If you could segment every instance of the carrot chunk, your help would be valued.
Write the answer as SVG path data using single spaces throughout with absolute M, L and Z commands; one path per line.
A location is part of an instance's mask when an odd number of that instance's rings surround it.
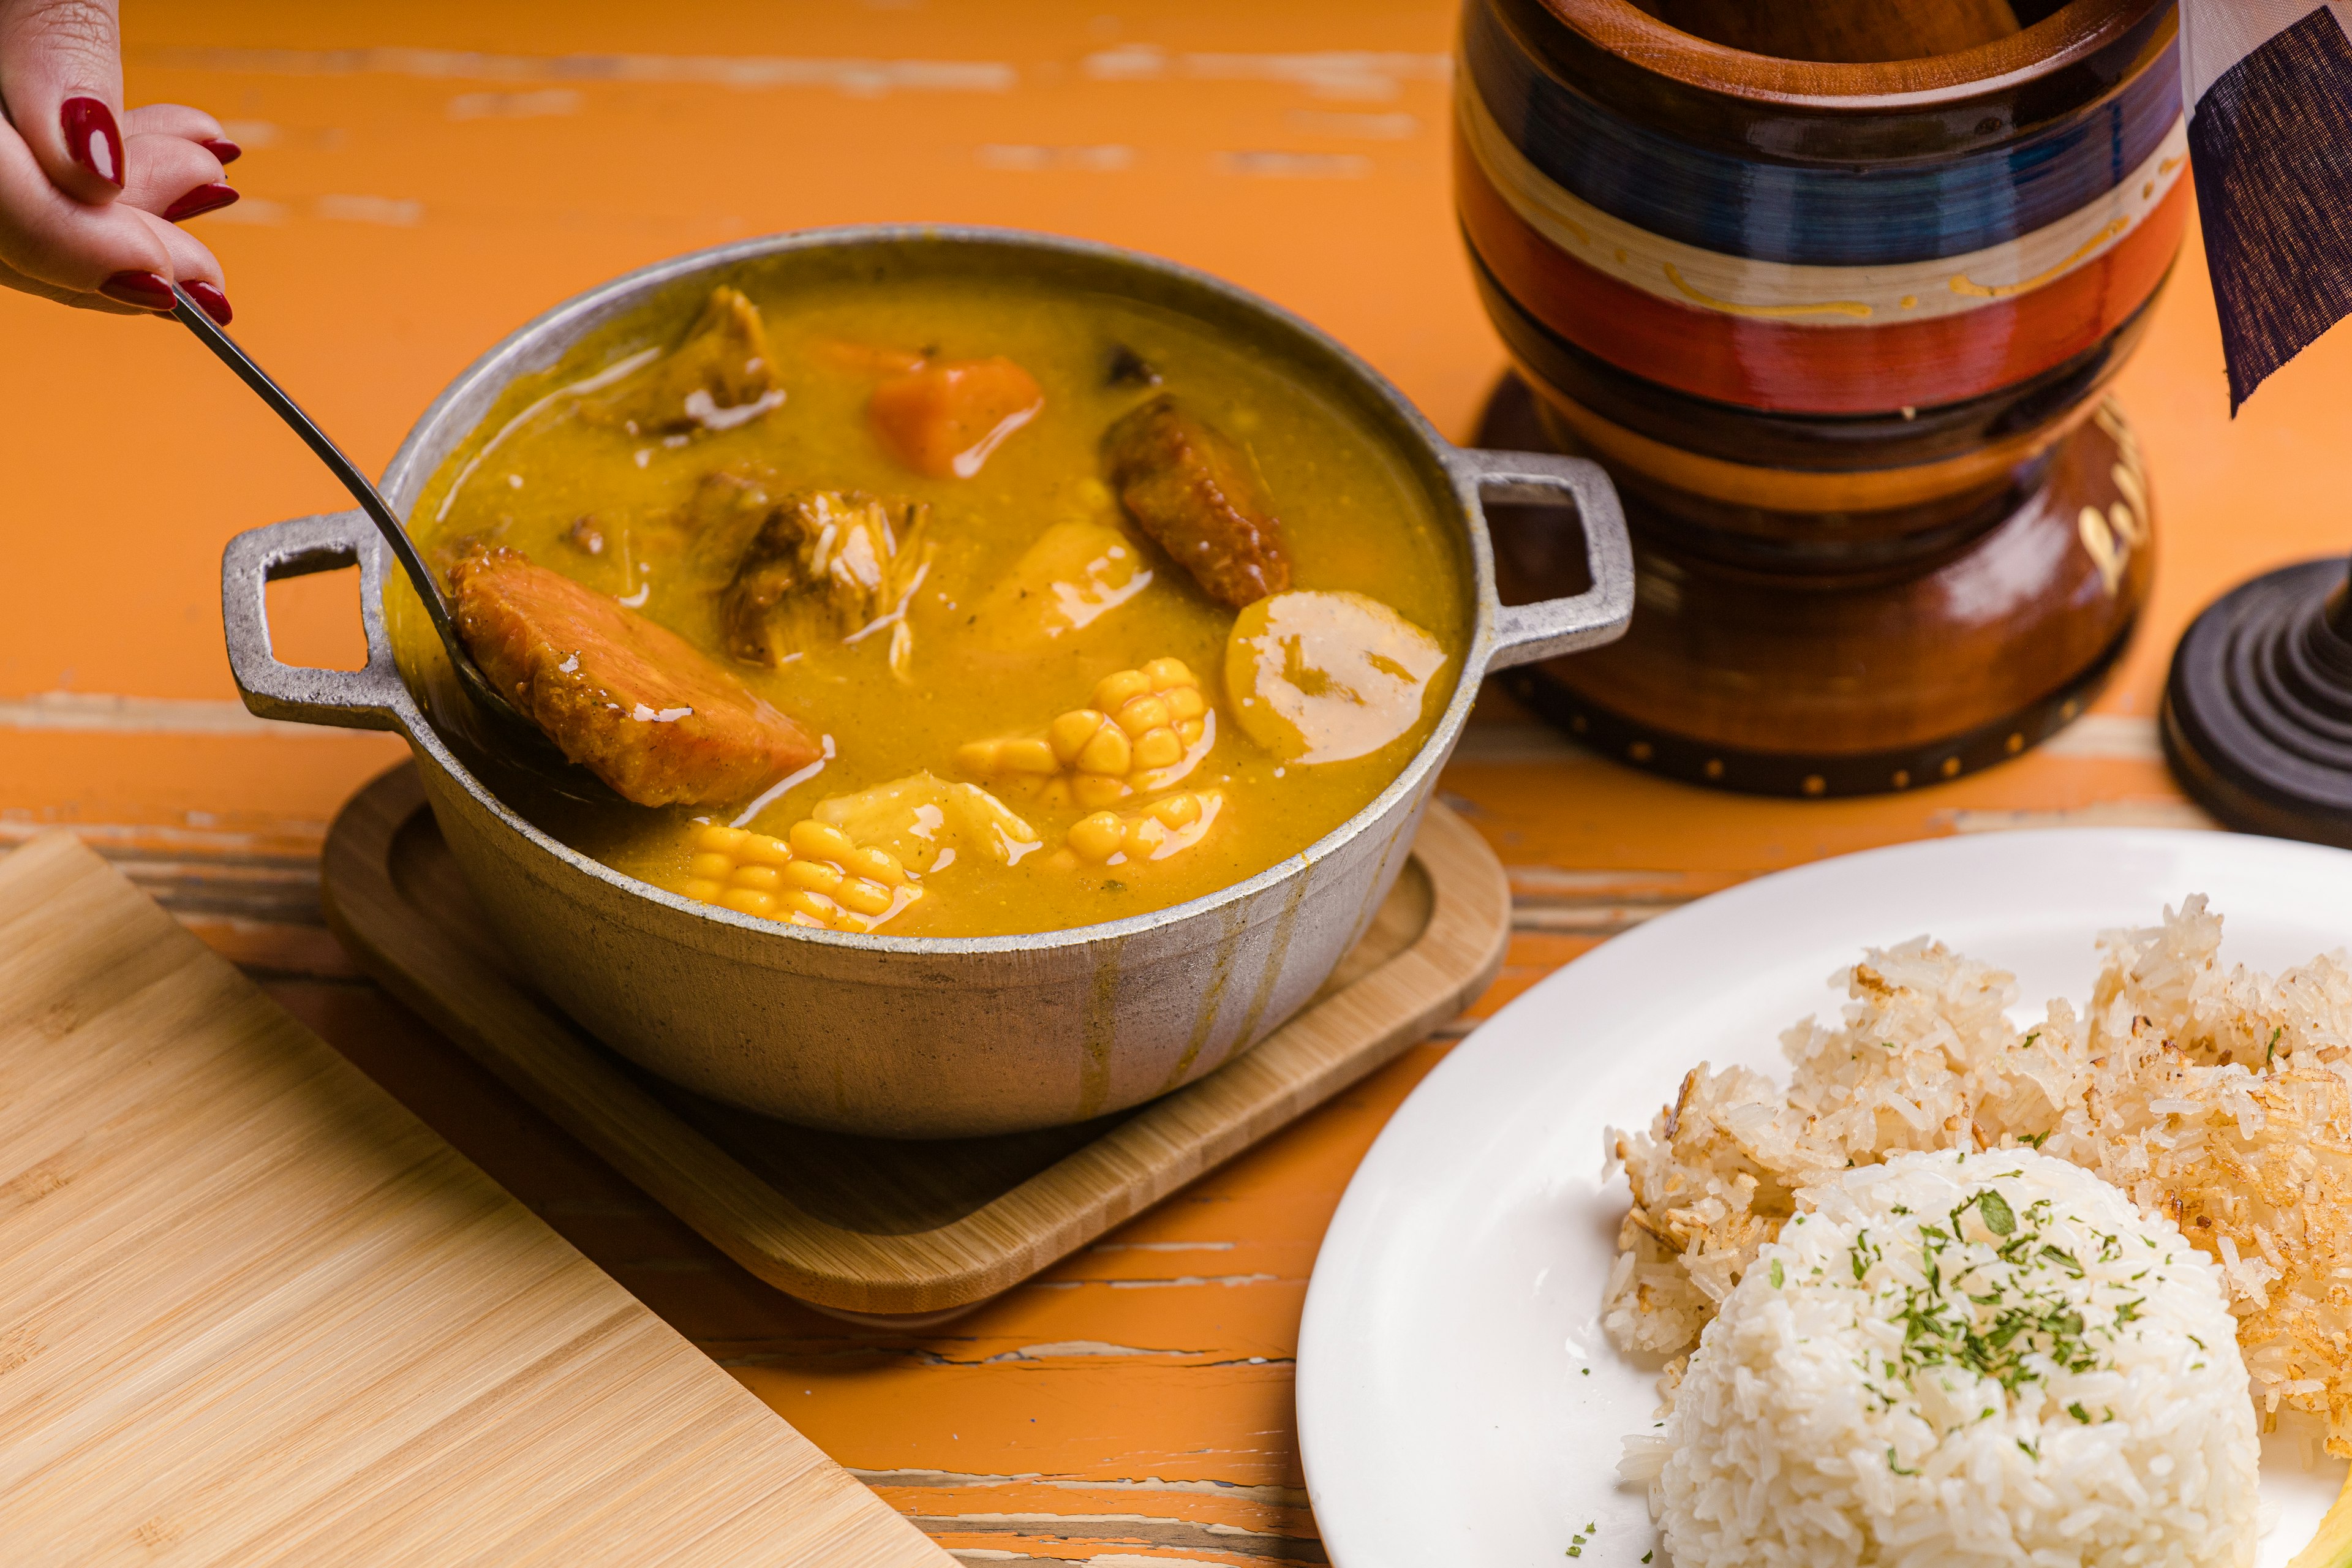
M 1001 356 L 974 361 L 936 363 L 881 383 L 871 395 L 867 412 L 877 436 L 897 458 L 916 471 L 933 478 L 973 478 L 1003 440 L 1034 418 L 1044 406 L 1044 395 L 1036 381 L 1018 364 Z

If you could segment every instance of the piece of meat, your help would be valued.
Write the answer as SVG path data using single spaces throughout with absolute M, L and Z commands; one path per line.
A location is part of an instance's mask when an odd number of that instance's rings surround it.
M 771 510 L 742 555 L 719 605 L 727 651 L 745 662 L 772 666 L 817 636 L 851 637 L 895 615 L 889 662 L 899 674 L 911 652 L 911 635 L 900 612 L 935 552 L 928 535 L 929 506 L 856 492 L 820 491 L 793 497 Z
M 1211 425 L 1186 411 L 1173 397 L 1162 395 L 1113 423 L 1104 437 L 1103 452 L 1111 488 L 1136 523 L 1192 576 L 1212 598 L 1237 608 L 1288 588 L 1291 572 L 1276 519 L 1247 455 Z
M 633 435 L 731 429 L 782 405 L 784 394 L 776 383 L 761 317 L 756 306 L 738 289 L 718 287 L 678 343 L 605 395 L 583 400 L 581 413 L 593 422 L 622 426 Z
M 918 472 L 934 478 L 972 479 L 1003 440 L 1034 418 L 1044 406 L 1044 394 L 1033 376 L 1014 362 L 1000 356 L 983 360 L 933 363 L 883 382 L 873 391 L 868 405 L 869 419 L 883 443 L 899 461 Z
M 774 475 L 760 465 L 734 465 L 706 474 L 669 521 L 683 543 L 683 564 L 692 586 L 704 592 L 719 593 L 732 580 L 745 553 L 784 489 Z
M 568 758 L 586 767 L 622 796 L 642 805 L 720 805 L 746 799 L 823 754 L 820 745 L 801 727 L 675 633 L 510 548 L 476 549 L 448 572 L 460 634 L 488 679 L 559 745 Z
M 1158 371 L 1138 353 L 1125 344 L 1114 344 L 1107 363 L 1105 384 L 1110 387 L 1154 387 L 1160 384 L 1162 378 Z
M 601 525 L 592 513 L 578 518 L 562 535 L 563 541 L 572 548 L 590 557 L 601 556 L 606 546 L 606 540 Z

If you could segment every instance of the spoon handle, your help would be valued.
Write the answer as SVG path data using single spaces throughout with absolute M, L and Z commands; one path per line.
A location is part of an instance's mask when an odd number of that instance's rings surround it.
M 172 287 L 177 302 L 172 313 L 278 415 L 340 480 L 381 532 L 417 591 L 443 643 L 453 649 L 460 646 L 447 605 L 436 581 L 404 526 L 368 479 L 304 412 L 204 310 L 176 282 Z

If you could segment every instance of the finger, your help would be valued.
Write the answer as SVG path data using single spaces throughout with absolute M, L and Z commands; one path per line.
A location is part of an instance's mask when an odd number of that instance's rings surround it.
M 171 278 L 177 281 L 215 321 L 226 327 L 234 317 L 225 289 L 225 273 L 217 259 L 201 241 L 161 217 L 137 211 L 135 216 L 148 226 L 171 256 Z
M 94 206 L 78 201 L 54 186 L 26 144 L 14 132 L 0 127 L 0 264 L 37 281 L 77 294 L 98 293 L 113 279 L 131 279 L 125 287 L 144 295 L 129 302 L 149 302 L 160 278 L 169 278 L 173 252 L 155 229 L 170 230 L 160 219 L 122 204 Z
M 201 110 L 179 104 L 150 104 L 130 108 L 123 117 L 123 130 L 127 138 L 148 134 L 178 136 L 189 141 L 201 142 L 226 139 L 221 122 Z
M 131 108 L 123 120 L 127 134 L 133 138 L 147 134 L 177 136 L 201 145 L 225 165 L 241 157 L 242 148 L 228 137 L 223 126 L 210 114 L 184 105 L 160 104 Z
M 128 315 L 154 315 L 152 309 L 117 301 L 100 294 L 84 293 L 62 289 L 29 277 L 0 262 L 0 288 L 21 292 L 78 308 L 106 313 Z
M 125 184 L 119 35 L 113 0 L 0 0 L 0 102 L 47 179 L 58 188 L 89 204 L 102 205 L 112 201 Z
M 223 182 L 220 161 L 199 142 L 173 135 L 134 133 L 125 145 L 129 176 L 121 201 L 176 222 L 228 205 L 238 200 L 238 193 Z

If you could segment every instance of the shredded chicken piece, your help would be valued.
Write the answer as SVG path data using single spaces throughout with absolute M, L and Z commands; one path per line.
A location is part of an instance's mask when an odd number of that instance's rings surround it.
M 935 554 L 935 546 L 927 537 L 929 509 L 922 503 L 886 500 L 864 493 L 823 491 L 791 498 L 767 511 L 720 598 L 721 623 L 728 651 L 744 662 L 776 666 L 817 636 L 856 641 L 887 631 L 889 668 L 903 679 L 908 676 L 913 640 L 906 612 Z

